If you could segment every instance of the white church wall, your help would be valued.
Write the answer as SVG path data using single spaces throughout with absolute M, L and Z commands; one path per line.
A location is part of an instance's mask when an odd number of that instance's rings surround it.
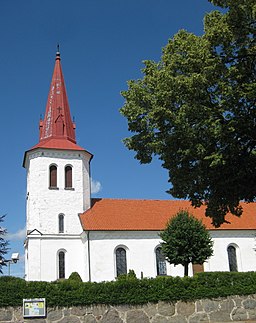
M 218 230 L 210 232 L 212 237 L 214 241 L 214 254 L 204 265 L 205 271 L 229 271 L 229 266 L 227 249 L 230 244 L 236 247 L 237 263 L 239 272 L 254 271 L 256 267 L 256 254 L 255 250 L 256 246 L 256 239 L 255 241 L 256 234 L 256 230 Z
M 41 264 L 41 241 L 39 237 L 38 239 L 34 239 L 31 241 L 27 241 L 27 251 L 25 255 L 28 257 L 25 260 L 25 279 L 27 280 L 31 280 L 40 281 L 41 279 L 41 272 L 40 268 Z
M 160 244 L 161 240 L 157 231 L 106 231 L 98 232 L 90 232 L 90 250 L 92 281 L 114 280 L 116 276 L 116 264 L 115 251 L 118 247 L 122 247 L 126 249 L 127 263 L 127 272 L 130 268 L 135 271 L 137 277 L 140 278 L 141 274 L 145 277 L 157 277 L 156 257 L 155 250 Z M 183 266 L 175 266 L 167 263 L 167 275 L 178 276 L 183 276 L 184 271 Z M 190 268 L 189 274 L 192 274 L 192 269 Z
M 26 280 L 31 280 L 54 281 L 59 278 L 58 273 L 58 253 L 63 250 L 65 254 L 65 278 L 68 278 L 72 272 L 78 272 L 83 280 L 87 280 L 87 273 L 88 269 L 86 265 L 87 261 L 85 250 L 83 247 L 80 236 L 66 236 L 61 237 L 57 236 L 41 236 L 41 238 L 35 237 L 28 238 L 28 249 L 29 257 L 34 261 L 28 261 L 28 266 L 26 274 Z
M 141 277 L 141 271 L 144 277 L 157 277 L 155 249 L 161 242 L 157 231 L 103 231 L 101 232 L 90 232 L 90 249 L 92 281 L 114 280 L 116 276 L 115 251 L 117 247 L 122 247 L 126 249 L 127 263 L 127 271 L 132 268 L 138 277 Z M 218 231 L 212 231 L 211 234 L 214 241 L 214 255 L 204 263 L 204 271 L 229 271 L 227 248 L 230 244 L 236 246 L 237 254 L 238 272 L 255 270 L 256 266 L 255 241 L 255 230 L 220 230 Z M 167 275 L 174 276 L 184 276 L 184 269 L 182 265 L 175 266 L 167 263 Z M 189 276 L 193 275 L 192 265 L 190 263 L 189 270 Z
M 91 206 L 91 189 L 90 170 L 90 162 L 88 159 L 84 159 L 81 161 L 83 161 L 81 165 L 82 167 L 80 171 L 81 172 L 77 174 L 77 177 L 81 176 L 82 173 L 83 196 L 83 209 L 84 211 L 90 208 Z
M 139 278 L 143 272 L 143 277 L 156 277 L 157 273 L 155 249 L 160 245 L 161 240 L 157 231 L 91 231 L 89 234 L 91 281 L 105 281 L 114 280 L 116 276 L 116 263 L 115 252 L 118 247 L 122 247 L 126 249 L 127 263 L 127 271 L 132 268 Z M 74 271 L 78 272 L 84 281 L 89 281 L 88 246 L 87 235 L 83 234 L 83 240 L 80 236 L 62 235 L 64 236 L 54 235 L 34 236 L 29 239 L 28 248 L 29 257 L 32 257 L 33 261 L 29 263 L 27 271 L 28 276 L 26 278 L 30 280 L 39 280 L 52 281 L 58 279 L 58 251 L 65 251 L 65 258 L 66 278 Z M 256 265 L 255 244 L 255 230 L 219 230 L 210 232 L 214 241 L 214 254 L 204 265 L 204 271 L 229 271 L 227 248 L 230 244 L 236 246 L 237 254 L 238 271 L 248 271 L 255 270 Z M 174 276 L 184 276 L 184 269 L 182 265 L 175 266 L 167 263 L 167 275 Z M 189 276 L 193 274 L 191 264 L 189 267 Z
M 29 169 L 27 183 L 27 230 L 38 229 L 41 233 L 54 234 L 58 233 L 58 217 L 60 213 L 64 214 L 64 233 L 72 233 L 81 234 L 82 228 L 77 214 L 83 212 L 90 207 L 90 190 L 89 167 L 89 155 L 85 152 L 50 150 L 41 149 L 28 153 L 29 162 L 26 164 Z M 49 189 L 49 167 L 53 164 L 57 166 L 57 189 Z M 72 165 L 73 189 L 65 189 L 65 165 Z

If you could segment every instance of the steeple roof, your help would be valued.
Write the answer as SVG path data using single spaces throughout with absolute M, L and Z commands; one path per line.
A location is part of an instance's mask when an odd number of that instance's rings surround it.
M 59 53 L 59 46 L 56 53 L 55 64 L 46 105 L 45 115 L 43 120 L 40 120 L 39 127 L 40 132 L 39 137 L 39 143 L 32 147 L 30 150 L 37 148 L 56 149 L 79 150 L 86 150 L 76 144 L 75 125 L 71 118 L 70 110 L 65 85 L 61 64 L 60 51 Z
M 43 141 L 52 138 L 66 139 L 76 144 L 75 128 L 75 124 L 72 122 L 70 112 L 63 74 L 61 66 L 60 57 L 60 52 L 57 50 L 54 69 L 51 83 L 47 101 L 45 115 L 44 120 L 40 122 L 40 141 Z

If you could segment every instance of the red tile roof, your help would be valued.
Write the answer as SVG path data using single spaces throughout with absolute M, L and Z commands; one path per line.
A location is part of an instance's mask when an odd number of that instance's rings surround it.
M 241 203 L 244 211 L 240 218 L 230 214 L 228 214 L 226 218 L 231 224 L 224 223 L 220 228 L 214 228 L 211 224 L 211 219 L 205 216 L 205 207 L 198 208 L 194 208 L 191 206 L 189 201 L 179 200 L 143 200 L 109 199 L 92 199 L 92 208 L 80 215 L 80 219 L 84 230 L 92 230 L 96 231 L 103 230 L 112 230 L 116 231 L 123 230 L 154 230 L 159 231 L 164 229 L 169 218 L 175 215 L 180 210 L 185 209 L 192 213 L 196 218 L 201 219 L 207 228 L 213 230 L 219 230 L 256 229 L 256 203 Z
M 47 140 L 41 141 L 30 149 L 31 150 L 35 149 L 36 148 L 41 148 L 58 149 L 77 150 L 82 150 L 84 151 L 85 149 L 74 143 L 68 140 L 64 139 L 49 139 Z
M 86 152 L 90 155 L 90 159 L 94 158 L 93 157 L 93 155 L 89 152 L 85 150 L 85 149 L 74 143 L 68 140 L 64 139 L 47 139 L 49 140 L 41 141 L 37 144 L 25 152 L 23 162 L 23 167 L 25 167 L 25 163 L 27 154 L 28 152 L 38 148 L 53 149 L 60 149 L 69 150 L 82 151 Z

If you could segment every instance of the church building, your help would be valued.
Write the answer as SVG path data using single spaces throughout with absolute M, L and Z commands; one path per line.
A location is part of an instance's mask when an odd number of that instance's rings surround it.
M 230 224 L 225 223 L 219 228 L 212 227 L 210 219 L 205 217 L 203 208 L 193 209 L 188 201 L 174 200 L 142 200 L 91 198 L 90 177 L 90 165 L 93 155 L 76 143 L 75 125 L 71 117 L 60 59 L 60 53 L 57 51 L 53 74 L 46 106 L 44 120 L 40 120 L 39 129 L 39 142 L 25 152 L 23 165 L 27 172 L 26 235 L 25 246 L 25 279 L 29 281 L 53 281 L 63 278 L 68 278 L 72 272 L 78 272 L 83 281 L 113 281 L 118 275 L 126 273 L 132 268 L 138 277 L 154 277 L 160 275 L 183 276 L 183 267 L 171 265 L 166 261 L 161 252 L 159 232 L 164 229 L 169 218 L 182 209 L 186 209 L 205 224 L 214 241 L 214 255 L 201 266 L 190 265 L 189 270 L 190 276 L 196 271 L 253 271 L 256 267 L 256 208 L 254 203 L 243 205 L 244 212 L 241 218 L 229 215 L 226 217 Z

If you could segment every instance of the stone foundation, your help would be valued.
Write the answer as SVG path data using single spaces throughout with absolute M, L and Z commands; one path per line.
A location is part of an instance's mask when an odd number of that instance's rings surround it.
M 22 315 L 22 307 L 14 308 L 10 307 L 6 308 L 0 308 L 0 322 L 10 323 L 8 322 L 51 323 L 196 323 L 200 322 L 211 323 L 238 322 L 243 323 L 247 322 L 256 323 L 256 294 L 248 296 L 233 296 L 226 298 L 213 299 L 213 300 L 206 299 L 193 302 L 180 302 L 172 303 L 160 302 L 156 304 L 151 304 L 132 306 L 125 305 L 119 306 L 99 305 L 79 307 L 59 308 L 47 308 L 47 318 L 24 319 Z

